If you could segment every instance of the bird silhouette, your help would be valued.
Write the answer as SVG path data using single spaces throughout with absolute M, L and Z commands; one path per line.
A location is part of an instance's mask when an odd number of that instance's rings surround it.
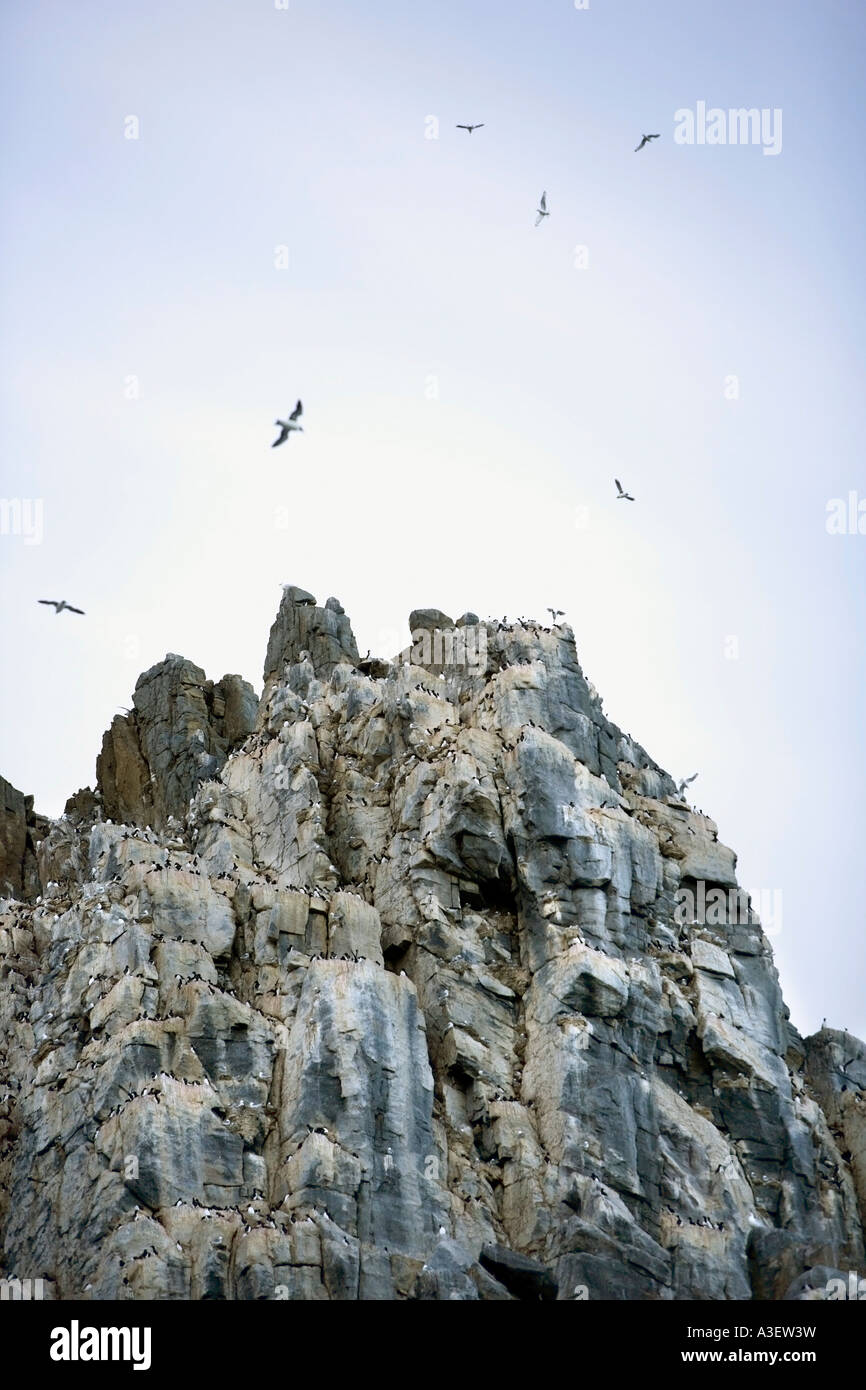
M 553 623 L 555 624 L 558 617 L 565 615 L 565 610 L 557 610 L 551 607 L 547 607 L 546 611 L 550 612 Z
M 474 130 L 483 127 L 485 123 L 467 124 L 463 124 L 458 123 L 455 128 L 466 130 L 471 135 Z
M 640 144 L 636 147 L 634 153 L 642 150 L 644 146 L 654 139 L 660 138 L 659 132 L 655 134 L 646 134 L 642 135 Z
M 46 605 L 55 607 L 55 614 L 58 615 L 65 610 L 74 613 L 84 615 L 84 610 L 79 609 L 71 605 L 64 600 L 59 601 L 51 600 L 40 600 L 37 602 Z
M 537 213 L 535 225 L 538 226 L 543 219 L 544 218 L 550 215 L 546 203 L 546 191 L 542 193 Z
M 298 401 L 294 410 L 286 421 L 278 420 L 274 423 L 281 428 L 281 434 L 273 443 L 271 447 L 276 447 L 281 444 L 288 438 L 290 433 L 296 431 L 303 431 L 303 427 L 297 422 L 303 411 L 301 399 Z
M 635 498 L 623 489 L 619 479 L 614 478 L 618 492 L 617 500 L 630 500 L 634 502 Z

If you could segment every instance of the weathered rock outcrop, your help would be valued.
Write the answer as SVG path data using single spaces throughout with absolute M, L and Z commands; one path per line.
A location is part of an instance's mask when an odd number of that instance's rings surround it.
M 286 586 L 277 616 L 270 634 L 265 663 L 265 681 L 280 673 L 284 664 L 304 658 L 308 659 L 317 675 L 327 677 L 341 662 L 357 666 L 359 656 L 350 622 L 338 600 L 332 597 L 327 600 L 324 608 L 318 607 L 313 596 L 297 586 Z
M 254 729 L 258 702 L 252 687 L 238 676 L 229 674 L 216 684 L 206 680 L 204 671 L 182 657 L 171 654 L 139 678 L 133 696 L 133 710 L 127 715 L 117 715 L 103 738 L 102 752 L 97 760 L 97 784 L 107 818 L 163 828 L 170 817 L 183 817 L 196 786 L 219 773 L 229 751 Z
M 39 885 L 35 848 L 36 840 L 44 834 L 48 825 L 46 818 L 38 816 L 33 811 L 34 798 L 20 792 L 0 776 L 0 893 L 28 900 L 38 895 Z
M 98 793 L 78 793 L 36 847 L 41 903 L 26 901 L 19 874 L 0 903 L 0 1246 L 5 1276 L 43 1278 L 56 1295 L 95 1298 L 490 1299 L 818 1297 L 838 1271 L 863 1270 L 866 1199 L 866 1046 L 830 1029 L 804 1041 L 789 1024 L 767 939 L 736 884 L 734 856 L 642 748 L 609 721 L 581 671 L 570 628 L 450 620 L 436 609 L 413 612 L 415 646 L 394 661 L 360 659 L 342 606 L 287 587 L 269 641 L 262 701 L 236 676 L 212 686 L 193 664 L 172 656 L 139 679 L 130 717 L 113 721 L 98 762 Z M 716 888 L 726 905 L 721 915 L 687 908 Z

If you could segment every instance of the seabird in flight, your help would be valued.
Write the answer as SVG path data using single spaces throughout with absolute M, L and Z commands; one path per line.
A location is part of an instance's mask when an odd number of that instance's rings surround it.
M 289 417 L 287 421 L 278 420 L 274 423 L 281 428 L 281 433 L 277 440 L 273 442 L 272 447 L 276 447 L 281 444 L 288 438 L 290 433 L 294 431 L 303 431 L 303 427 L 297 422 L 302 413 L 302 403 L 299 399 L 295 408 Z
M 537 227 L 544 218 L 550 215 L 546 203 L 546 191 L 542 193 L 537 213 L 536 222 L 535 224 Z
M 652 140 L 660 137 L 659 133 L 654 134 L 646 134 L 642 135 L 640 144 L 636 147 L 634 153 L 639 151 Z
M 71 605 L 64 600 L 59 601 L 51 600 L 38 600 L 39 603 L 54 607 L 57 616 L 64 610 L 83 615 L 84 611 L 77 608 Z
M 475 129 L 483 127 L 485 123 L 467 124 L 461 124 L 457 123 L 456 128 L 463 129 L 467 131 L 471 135 Z
M 557 617 L 565 615 L 565 610 L 557 610 L 548 606 L 547 610 L 551 615 L 553 623 L 556 624 Z
M 618 492 L 617 500 L 628 500 L 635 501 L 634 497 L 624 490 L 620 482 L 620 480 L 615 478 L 615 481 Z
M 681 796 L 684 793 L 685 789 L 690 783 L 694 781 L 699 774 L 696 773 L 686 779 L 681 780 L 678 784 L 678 791 Z

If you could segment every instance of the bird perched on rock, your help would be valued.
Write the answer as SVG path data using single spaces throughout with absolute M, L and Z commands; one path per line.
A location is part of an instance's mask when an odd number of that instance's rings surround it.
M 618 492 L 617 500 L 628 500 L 635 501 L 634 497 L 627 492 L 622 486 L 620 480 L 615 478 L 615 481 Z
M 540 201 L 537 213 L 535 225 L 538 226 L 542 220 L 550 215 L 547 209 L 546 198 L 546 192 L 542 192 Z
M 42 604 L 55 607 L 55 614 L 58 615 L 63 611 L 67 611 L 78 614 L 84 615 L 84 610 L 81 610 L 71 605 L 64 600 L 59 601 L 51 600 L 39 600 L 39 604 Z
M 634 152 L 638 152 L 643 149 L 644 146 L 654 139 L 660 138 L 659 132 L 655 134 L 646 134 L 642 135 L 640 144 L 636 147 Z
M 281 434 L 273 443 L 271 447 L 276 447 L 284 442 L 289 436 L 291 432 L 299 431 L 303 432 L 303 426 L 297 423 L 298 419 L 302 414 L 303 409 L 301 400 L 299 399 L 293 412 L 289 416 L 287 421 L 277 419 L 274 423 L 281 428 Z

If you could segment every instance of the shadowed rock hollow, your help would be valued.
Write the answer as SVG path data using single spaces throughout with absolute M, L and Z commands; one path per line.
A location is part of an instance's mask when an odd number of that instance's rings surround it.
M 725 1299 L 822 1297 L 833 1272 L 862 1271 L 866 1184 L 866 1046 L 829 1028 L 803 1041 L 789 1023 L 765 933 L 736 891 L 735 857 L 641 747 L 608 720 L 579 667 L 571 629 L 450 619 L 433 609 L 412 613 L 414 646 L 392 661 L 360 657 L 342 605 L 287 587 L 268 644 L 262 700 L 236 675 L 212 684 L 193 663 L 172 655 L 138 680 L 131 715 L 113 720 L 97 763 L 97 790 L 77 793 L 58 822 L 34 817 L 31 802 L 4 783 L 0 934 L 0 1274 L 43 1279 L 55 1297 L 290 1299 Z M 717 890 L 724 911 L 684 914 L 682 904 Z

